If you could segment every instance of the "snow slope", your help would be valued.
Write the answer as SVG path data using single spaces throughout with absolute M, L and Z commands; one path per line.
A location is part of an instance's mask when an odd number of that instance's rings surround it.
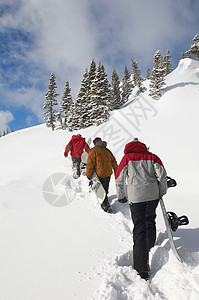
M 117 202 L 113 177 L 111 181 L 109 197 L 116 214 L 112 215 L 104 213 L 99 207 L 93 194 L 88 192 L 87 179 L 82 177 L 75 181 L 75 195 L 71 203 L 62 207 L 56 207 L 47 202 L 42 192 L 44 184 L 54 174 L 62 173 L 71 178 L 71 159 L 63 157 L 65 145 L 71 137 L 71 133 L 59 130 L 53 132 L 42 125 L 15 132 L 0 139 L 0 161 L 1 171 L 0 186 L 1 190 L 0 213 L 0 299 L 5 300 L 76 300 L 124 300 L 141 299 L 195 300 L 199 299 L 199 265 L 198 188 L 198 177 L 199 163 L 197 159 L 199 151 L 198 130 L 199 90 L 199 62 L 189 59 L 183 59 L 172 73 L 168 75 L 161 100 L 157 101 L 152 100 L 145 94 L 135 101 L 134 94 L 124 108 L 114 112 L 108 122 L 98 127 L 91 127 L 79 132 L 87 138 L 98 136 L 104 138 L 119 162 L 123 154 L 124 145 L 136 136 L 150 147 L 150 150 L 160 156 L 170 176 L 174 177 L 178 183 L 177 187 L 169 190 L 164 199 L 167 210 L 175 211 L 178 215 L 187 214 L 191 224 L 178 229 L 174 236 L 184 263 L 178 263 L 170 249 L 160 209 L 157 210 L 157 223 L 158 235 L 156 244 L 150 253 L 151 271 L 151 279 L 147 282 L 143 281 L 132 268 L 132 223 L 129 212 L 128 204 L 121 204 Z

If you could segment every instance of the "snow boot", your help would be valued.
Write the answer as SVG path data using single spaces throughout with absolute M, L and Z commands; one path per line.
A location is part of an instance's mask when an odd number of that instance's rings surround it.
M 104 201 L 101 205 L 101 207 L 105 212 L 110 213 L 111 213 L 112 215 L 113 211 L 109 203 L 104 203 Z
M 141 278 L 147 281 L 149 280 L 149 272 L 148 271 L 145 271 L 137 273 L 139 274 Z
M 126 197 L 125 197 L 121 199 L 118 199 L 118 202 L 122 203 L 126 203 L 128 201 Z

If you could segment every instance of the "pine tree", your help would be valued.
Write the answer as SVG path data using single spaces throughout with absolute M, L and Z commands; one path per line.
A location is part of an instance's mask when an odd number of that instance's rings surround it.
M 62 121 L 61 112 L 59 111 L 55 113 L 56 121 L 58 123 L 59 123 L 61 128 L 63 129 L 63 125 Z
M 86 69 L 81 82 L 81 86 L 76 100 L 71 111 L 71 115 L 68 119 L 67 125 L 69 130 L 71 131 L 90 126 L 94 124 L 98 125 L 102 123 L 107 120 L 109 116 L 110 94 L 110 89 L 104 67 L 101 63 L 99 63 L 96 71 L 96 65 L 94 59 L 91 62 L 89 71 Z
M 121 92 L 122 104 L 123 104 L 128 101 L 128 100 L 133 88 L 133 83 L 132 85 L 131 77 L 126 65 L 125 64 L 124 74 L 122 82 L 122 94 Z
M 109 116 L 110 91 L 109 87 L 108 86 L 106 75 L 104 68 L 99 61 L 97 68 L 95 77 L 91 85 L 91 90 L 90 94 L 91 96 L 91 100 L 89 104 L 88 109 L 90 113 L 90 124 L 88 125 L 99 125 L 108 120 Z
M 148 68 L 147 71 L 146 75 L 146 79 L 150 79 L 150 68 Z
M 133 59 L 131 59 L 132 63 L 132 80 L 133 86 L 138 88 L 136 95 L 140 95 L 139 94 L 144 92 L 147 89 L 143 86 L 142 81 L 143 83 L 143 78 L 141 77 L 141 73 L 138 67 L 138 65 L 136 61 L 133 61 Z
M 170 52 L 171 51 L 167 50 L 166 55 L 165 55 L 163 60 L 163 64 L 165 71 L 165 76 L 169 74 L 172 70 L 172 66 L 170 60 Z
M 199 34 L 197 34 L 193 39 L 193 41 L 194 43 L 190 45 L 190 49 L 184 53 L 187 55 L 194 55 L 195 57 L 195 54 L 198 60 L 199 58 Z
M 93 58 L 90 65 L 88 76 L 89 74 L 89 85 L 91 85 L 95 78 L 96 72 L 96 64 Z
M 105 72 L 105 68 L 103 64 L 101 66 L 101 78 L 102 86 L 101 97 L 103 100 L 108 110 L 110 110 L 110 101 L 111 101 L 110 99 L 111 95 L 110 86 L 109 82 L 107 78 L 107 73 Z
M 69 130 L 70 131 L 79 130 L 81 127 L 79 121 L 80 116 L 78 108 L 76 103 L 71 105 L 70 110 L 69 116 L 67 120 L 67 127 Z
M 94 60 L 95 59 L 92 59 L 89 70 L 89 72 L 87 68 L 86 69 L 81 82 L 81 86 L 72 112 L 73 119 L 71 124 L 73 124 L 72 127 L 76 128 L 74 129 L 79 129 L 83 127 L 87 127 L 91 125 L 90 122 L 90 113 L 91 107 L 92 105 L 90 104 L 91 100 L 91 86 L 93 81 L 94 81 L 96 73 L 96 64 Z
M 70 108 L 73 102 L 71 94 L 71 90 L 69 86 L 69 82 L 67 81 L 66 80 L 65 87 L 63 92 L 62 99 L 60 105 L 60 111 L 62 115 L 63 113 L 64 117 L 64 127 L 68 126 L 67 125 L 67 119 L 69 115 Z M 61 115 L 60 116 L 61 118 Z
M 180 58 L 180 59 L 184 59 L 185 57 L 185 55 L 182 51 Z
M 112 110 L 120 108 L 122 104 L 121 99 L 120 82 L 119 77 L 117 73 L 115 68 L 114 68 L 112 73 L 111 90 L 111 97 L 110 106 L 110 110 Z
M 79 125 L 82 129 L 82 127 L 87 127 L 89 123 L 89 119 L 90 119 L 88 107 L 90 102 L 90 86 L 91 78 L 90 80 L 88 69 L 86 68 L 83 78 L 81 82 L 81 86 L 76 100 L 76 111 L 79 115 Z
M 162 69 L 162 56 L 159 50 L 155 53 L 153 60 L 153 68 L 151 74 L 150 82 L 149 87 L 149 96 L 156 100 L 159 100 L 161 96 L 162 96 L 160 91 L 161 87 L 165 84 L 164 81 L 164 75 L 165 71 L 163 67 Z
M 55 127 L 55 123 L 56 111 L 54 110 L 54 106 L 57 105 L 58 105 L 57 98 L 58 94 L 56 91 L 57 86 L 56 84 L 54 72 L 53 74 L 52 72 L 49 81 L 48 90 L 46 94 L 45 95 L 46 100 L 44 104 L 43 109 L 47 111 L 45 112 L 44 113 L 46 122 L 46 126 L 52 128 L 52 132 L 53 131 Z

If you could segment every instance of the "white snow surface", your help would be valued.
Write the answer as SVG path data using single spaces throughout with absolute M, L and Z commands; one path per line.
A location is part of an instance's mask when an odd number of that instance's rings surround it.
M 176 260 L 171 251 L 160 208 L 157 209 L 157 242 L 150 254 L 151 278 L 147 283 L 138 276 L 132 266 L 132 225 L 128 204 L 121 204 L 117 201 L 114 178 L 111 179 L 109 198 L 115 213 L 111 215 L 104 212 L 97 203 L 95 195 L 88 192 L 88 180 L 84 175 L 75 181 L 75 196 L 71 203 L 62 207 L 55 207 L 46 201 L 42 192 L 44 182 L 54 174 L 63 173 L 72 178 L 71 157 L 63 158 L 64 148 L 74 133 L 61 130 L 50 131 L 44 124 L 12 133 L 0 139 L 0 164 L 1 170 L 0 186 L 1 190 L 0 211 L 0 299 L 5 300 L 130 300 L 138 299 L 156 300 L 199 300 L 199 236 L 198 217 L 199 213 L 198 194 L 199 162 L 197 158 L 199 153 L 198 117 L 199 105 L 199 62 L 187 58 L 180 61 L 179 66 L 167 76 L 162 98 L 158 101 L 150 99 L 146 93 L 134 102 L 133 93 L 126 107 L 112 113 L 109 122 L 97 127 L 90 127 L 79 132 L 87 139 L 99 136 L 108 142 L 108 147 L 114 154 L 119 164 L 123 155 L 124 145 L 135 137 L 150 146 L 150 150 L 161 158 L 169 175 L 177 180 L 177 187 L 169 189 L 164 199 L 167 210 L 176 212 L 180 216 L 184 214 L 189 217 L 190 225 L 181 227 L 173 234 L 183 263 Z

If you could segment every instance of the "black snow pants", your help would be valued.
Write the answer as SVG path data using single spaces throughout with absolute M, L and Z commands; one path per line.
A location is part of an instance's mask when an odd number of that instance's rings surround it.
M 131 216 L 133 221 L 134 226 L 133 233 L 133 241 L 134 243 L 133 247 L 133 251 L 134 269 L 139 273 L 148 271 L 148 263 L 149 253 L 150 249 L 154 246 L 156 238 L 156 225 L 155 221 L 156 215 L 156 209 L 160 200 L 155 200 L 151 201 L 138 203 L 130 203 Z
M 107 197 L 109 190 L 110 177 L 105 177 L 107 178 L 99 178 L 100 181 L 103 187 L 106 192 L 106 196 L 103 202 L 103 205 L 109 205 L 108 199 L 108 195 Z

